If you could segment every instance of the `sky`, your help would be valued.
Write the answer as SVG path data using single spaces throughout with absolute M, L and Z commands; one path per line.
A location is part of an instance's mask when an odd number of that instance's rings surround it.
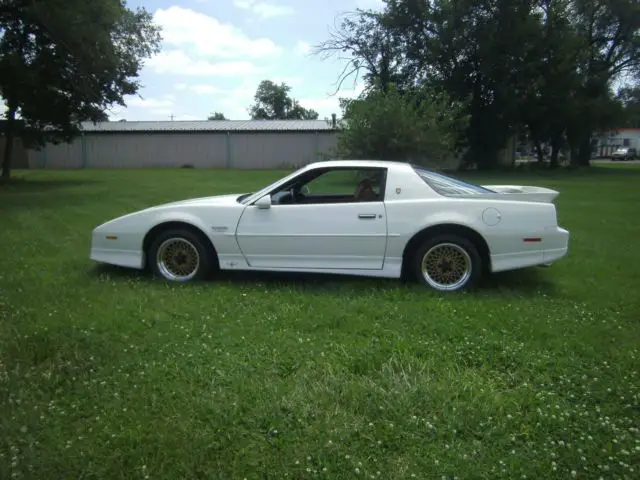
M 324 59 L 310 51 L 313 46 L 327 39 L 330 31 L 341 14 L 360 8 L 380 8 L 382 0 L 128 0 L 129 8 L 143 6 L 153 14 L 155 22 L 162 27 L 163 43 L 159 54 L 145 61 L 140 78 L 142 85 L 136 96 L 126 97 L 127 108 L 115 108 L 107 112 L 112 120 L 173 120 L 204 120 L 213 112 L 221 112 L 228 118 L 234 120 L 249 119 L 248 110 L 260 81 L 266 79 L 291 86 L 290 95 L 299 101 L 303 107 L 317 110 L 320 119 L 336 114 L 340 116 L 339 97 L 354 97 L 362 90 L 362 82 L 346 81 L 334 96 L 339 75 L 345 64 L 338 59 Z

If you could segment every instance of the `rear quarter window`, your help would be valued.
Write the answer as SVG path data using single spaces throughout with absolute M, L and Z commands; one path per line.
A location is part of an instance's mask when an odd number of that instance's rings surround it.
M 413 168 L 420 178 L 439 194 L 445 196 L 464 196 L 482 194 L 491 194 L 496 193 L 489 189 L 446 175 L 422 168 L 413 166 Z

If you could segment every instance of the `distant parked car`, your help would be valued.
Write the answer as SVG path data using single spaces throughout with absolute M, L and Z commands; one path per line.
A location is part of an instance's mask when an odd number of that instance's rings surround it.
M 611 156 L 611 160 L 633 160 L 637 158 L 637 150 L 634 148 L 622 147 L 624 148 L 619 148 L 613 152 Z
M 186 200 L 148 208 L 104 223 L 93 230 L 90 256 L 94 261 L 140 269 L 148 267 L 159 277 L 176 282 L 204 278 L 217 269 L 228 270 L 312 272 L 398 278 L 405 272 L 437 291 L 453 291 L 467 287 L 484 272 L 496 272 L 552 263 L 564 257 L 568 252 L 569 232 L 558 226 L 554 201 L 558 191 L 532 186 L 473 185 L 408 163 L 373 161 L 341 160 L 311 164 L 254 193 L 231 194 Z

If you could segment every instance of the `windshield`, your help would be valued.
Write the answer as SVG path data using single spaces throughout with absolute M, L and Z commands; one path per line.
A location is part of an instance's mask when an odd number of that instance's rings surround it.
M 266 195 L 268 189 L 274 188 L 276 184 L 281 185 L 289 181 L 297 176 L 301 172 L 307 168 L 306 166 L 297 169 L 288 175 L 274 183 L 266 187 L 259 191 L 244 195 L 238 198 L 237 201 L 242 204 L 246 204 L 249 198 L 251 198 L 254 194 L 262 192 Z
M 476 185 L 445 175 L 419 167 L 413 166 L 417 174 L 432 188 L 441 195 L 446 196 L 474 195 L 478 194 L 497 193 L 489 189 Z
M 246 199 L 253 194 L 252 192 L 250 193 L 246 193 L 239 196 L 236 200 L 237 202 L 242 204 L 244 201 Z

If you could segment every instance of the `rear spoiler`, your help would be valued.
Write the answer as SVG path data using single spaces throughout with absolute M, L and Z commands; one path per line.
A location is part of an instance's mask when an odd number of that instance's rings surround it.
M 552 203 L 560 193 L 558 191 L 543 187 L 531 186 L 498 185 L 483 185 L 483 187 L 505 196 L 510 200 L 516 200 L 546 203 Z

